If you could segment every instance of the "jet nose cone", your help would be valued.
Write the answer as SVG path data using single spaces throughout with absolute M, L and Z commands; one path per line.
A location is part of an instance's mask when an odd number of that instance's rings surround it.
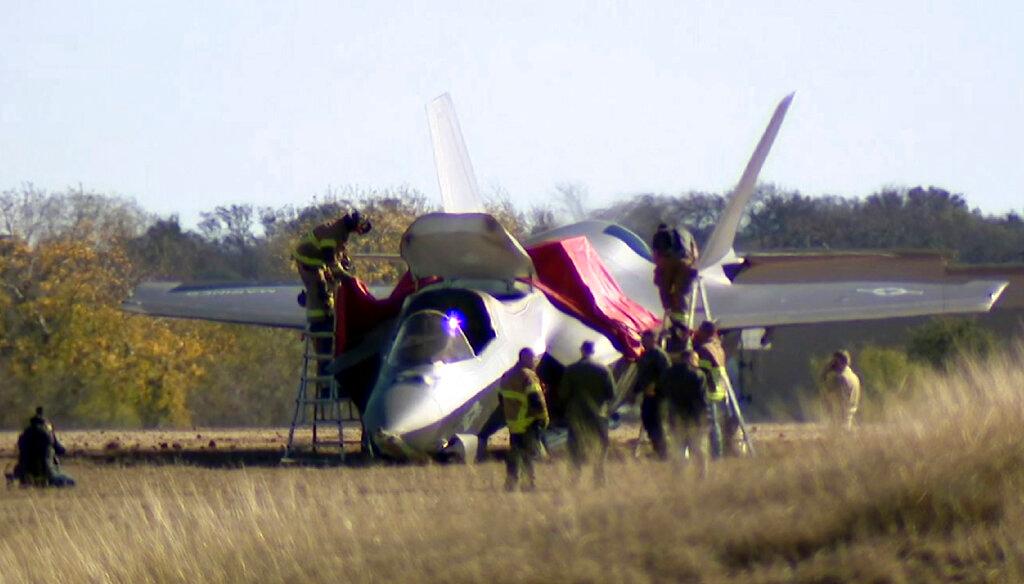
M 391 386 L 373 397 L 368 405 L 365 419 L 366 429 L 378 448 L 390 454 L 400 454 L 396 450 L 401 451 L 401 457 L 407 457 L 407 450 L 420 448 L 417 438 L 426 438 L 426 429 L 440 421 L 442 412 L 440 406 L 431 394 L 430 387 L 425 384 L 403 382 Z

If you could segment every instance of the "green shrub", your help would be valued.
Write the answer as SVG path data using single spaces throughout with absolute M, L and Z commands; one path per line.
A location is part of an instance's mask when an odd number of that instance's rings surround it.
M 942 318 L 935 319 L 911 330 L 906 346 L 907 355 L 914 361 L 929 364 L 938 369 L 944 369 L 954 359 L 960 356 L 983 357 L 989 355 L 997 342 L 992 332 L 984 328 L 975 320 L 964 318 Z

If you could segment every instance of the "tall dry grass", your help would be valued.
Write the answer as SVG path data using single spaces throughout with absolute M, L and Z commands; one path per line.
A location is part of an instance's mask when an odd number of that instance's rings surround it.
M 569 488 L 563 463 L 540 466 L 538 493 L 504 494 L 502 465 L 395 467 L 360 469 L 268 469 L 208 470 L 188 467 L 74 468 L 82 486 L 72 491 L 7 490 L 0 500 L 0 582 L 553 582 L 894 582 L 966 581 L 1024 582 L 1024 497 L 1024 449 L 1019 432 L 1024 414 L 1022 350 L 982 363 L 967 363 L 954 375 L 920 380 L 915 402 L 890 405 L 887 422 L 846 434 L 834 433 L 786 452 L 716 464 L 704 482 L 677 465 L 625 458 L 611 464 L 606 488 Z

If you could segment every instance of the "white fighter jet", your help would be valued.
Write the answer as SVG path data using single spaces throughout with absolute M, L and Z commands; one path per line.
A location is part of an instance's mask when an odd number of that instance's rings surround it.
M 391 295 L 385 309 L 360 287 L 349 287 L 339 305 L 364 321 L 333 366 L 343 388 L 361 408 L 364 429 L 374 453 L 397 460 L 456 455 L 471 460 L 484 440 L 503 426 L 497 399 L 497 381 L 515 362 L 520 348 L 529 347 L 542 357 L 540 376 L 554 385 L 563 367 L 577 360 L 582 340 L 595 341 L 597 360 L 610 366 L 621 382 L 637 352 L 639 334 L 658 326 L 662 310 L 653 278 L 652 254 L 643 239 L 618 224 L 591 220 L 564 226 L 521 243 L 484 209 L 451 100 L 444 94 L 427 107 L 445 213 L 425 214 L 408 227 L 399 248 L 410 274 Z M 972 281 L 964 283 L 879 282 L 863 281 L 780 284 L 742 284 L 732 282 L 743 263 L 732 247 L 743 211 L 752 197 L 756 180 L 792 100 L 792 94 L 779 103 L 710 239 L 703 247 L 698 266 L 708 307 L 697 305 L 697 323 L 710 311 L 721 329 L 733 330 L 826 322 L 988 311 L 1005 288 L 1006 281 Z M 303 329 L 303 311 L 295 302 L 300 285 L 193 286 L 174 283 L 142 284 L 123 305 L 125 310 L 144 314 Z

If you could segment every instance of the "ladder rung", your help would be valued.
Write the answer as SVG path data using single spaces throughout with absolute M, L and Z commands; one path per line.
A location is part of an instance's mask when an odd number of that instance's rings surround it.
M 314 375 L 312 376 L 303 376 L 303 380 L 304 380 L 308 383 L 329 383 L 335 380 L 334 376 L 328 375 Z
M 335 360 L 334 348 L 336 341 L 334 328 L 330 330 L 303 330 L 305 341 L 304 358 L 295 411 L 284 456 L 281 463 L 293 463 L 296 459 L 290 457 L 296 447 L 295 432 L 300 427 L 312 428 L 313 436 L 311 445 L 315 453 L 317 447 L 338 448 L 338 455 L 344 460 L 346 456 L 346 446 L 350 444 L 362 445 L 362 439 L 345 439 L 345 424 L 362 420 L 349 397 L 340 395 L 338 382 L 334 375 L 310 374 L 312 369 L 317 373 L 323 372 L 323 363 Z M 337 431 L 337 437 L 332 439 L 323 438 L 318 435 L 318 431 L 330 434 L 332 425 Z M 329 387 L 328 397 L 306 397 L 310 395 L 324 395 Z M 330 344 L 314 342 L 321 339 L 330 339 Z M 317 384 L 317 390 L 310 389 L 309 384 Z M 315 369 L 309 366 L 311 362 L 318 364 Z M 308 406 L 315 406 L 310 416 Z

